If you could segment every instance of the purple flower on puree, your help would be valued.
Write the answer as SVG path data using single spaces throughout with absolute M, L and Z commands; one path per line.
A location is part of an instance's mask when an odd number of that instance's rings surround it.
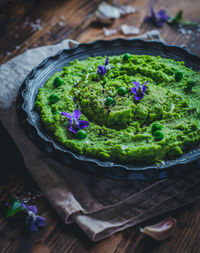
M 150 82 L 148 81 L 141 85 L 139 82 L 133 81 L 135 82 L 131 82 L 136 86 L 132 88 L 130 88 L 132 93 L 136 96 L 133 97 L 137 100 L 140 100 L 144 97 L 146 89 L 147 89 L 146 84 Z
M 73 111 L 72 114 L 65 112 L 61 112 L 61 116 L 62 115 L 68 118 L 69 122 L 69 131 L 70 131 L 76 134 L 81 128 L 81 130 L 89 126 L 89 122 L 84 120 L 79 120 L 80 116 L 81 116 L 81 112 L 77 109 Z
M 161 27 L 163 26 L 165 22 L 167 22 L 169 17 L 168 16 L 165 10 L 164 9 L 160 9 L 156 14 L 155 12 L 153 8 L 154 7 L 150 7 L 150 11 L 151 15 L 144 18 L 144 22 L 153 23 L 151 24 L 158 26 L 156 27 Z
M 108 55 L 106 58 L 105 64 L 103 65 L 98 66 L 97 70 L 98 74 L 102 77 L 107 73 L 108 69 L 106 66 L 109 64 L 108 59 Z
M 30 206 L 23 203 L 21 203 L 21 204 L 27 212 L 27 216 L 25 222 L 30 226 L 30 230 L 33 232 L 38 231 L 38 229 L 45 226 L 46 224 L 46 219 L 43 217 L 37 215 L 37 210 L 36 206 Z

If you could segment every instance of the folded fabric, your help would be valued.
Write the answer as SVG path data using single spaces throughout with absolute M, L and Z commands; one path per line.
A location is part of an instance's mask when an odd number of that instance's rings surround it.
M 64 221 L 65 223 L 76 222 L 80 227 L 92 240 L 97 241 L 107 237 L 119 231 L 155 216 L 185 205 L 194 201 L 200 198 L 200 171 L 195 170 L 186 178 L 179 178 L 165 179 L 157 181 L 126 181 L 103 178 L 83 173 L 70 168 L 54 160 L 50 157 L 42 153 L 30 140 L 25 134 L 18 122 L 15 106 L 17 92 L 24 79 L 34 66 L 38 64 L 45 58 L 64 48 L 69 48 L 69 42 L 77 43 L 69 40 L 65 40 L 57 45 L 42 47 L 31 49 L 0 66 L 0 81 L 1 85 L 0 104 L 0 113 L 1 121 L 12 137 L 21 152 L 27 168 L 37 183 L 41 190 Z

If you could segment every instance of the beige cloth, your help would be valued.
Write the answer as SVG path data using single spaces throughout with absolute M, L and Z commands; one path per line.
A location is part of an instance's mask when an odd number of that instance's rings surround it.
M 23 54 L 12 59 L 5 64 L 0 66 L 0 83 L 1 87 L 0 102 L 0 113 L 1 121 L 12 137 L 22 154 L 27 168 L 40 188 L 52 205 L 62 218 L 65 223 L 76 222 L 85 233 L 94 241 L 105 238 L 119 231 L 155 216 L 185 205 L 194 201 L 200 198 L 200 171 L 196 170 L 186 178 L 172 179 L 164 179 L 156 182 L 144 181 L 120 181 L 97 177 L 71 169 L 64 165 L 60 164 L 41 152 L 30 140 L 24 133 L 18 122 L 15 106 L 15 101 L 18 90 L 22 82 L 31 69 L 38 64 L 45 58 L 54 54 L 61 49 L 69 47 L 69 40 L 65 40 L 57 45 L 37 48 L 29 50 Z

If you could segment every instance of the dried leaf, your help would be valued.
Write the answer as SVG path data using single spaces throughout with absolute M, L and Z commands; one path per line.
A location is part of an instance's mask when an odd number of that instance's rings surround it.
M 158 241 L 164 240 L 171 236 L 175 230 L 176 229 L 177 221 L 172 217 L 170 217 L 156 224 L 143 227 L 144 228 L 140 228 L 140 231 L 145 234 L 155 239 L 156 240 L 160 240 Z

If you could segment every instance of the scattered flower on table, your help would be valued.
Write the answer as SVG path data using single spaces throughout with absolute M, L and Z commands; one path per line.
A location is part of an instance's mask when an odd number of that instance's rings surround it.
M 151 5 L 150 10 L 151 15 L 147 16 L 144 18 L 144 22 L 147 22 L 152 24 L 158 27 L 162 27 L 168 20 L 168 16 L 165 10 L 163 9 L 161 9 L 157 12 L 155 12 L 153 7 Z
M 12 195 L 11 198 L 11 203 L 5 202 L 3 206 L 4 206 L 5 211 L 4 212 L 6 217 L 9 218 L 16 216 L 17 213 L 19 213 L 23 214 L 23 219 L 25 219 L 25 223 L 30 226 L 29 227 L 30 231 L 34 232 L 37 231 L 38 231 L 38 229 L 45 226 L 46 224 L 46 220 L 44 217 L 37 215 L 37 207 L 33 205 L 27 205 L 16 198 L 15 199 Z
M 145 93 L 147 88 L 146 85 L 150 82 L 148 81 L 141 85 L 140 82 L 133 81 L 135 82 L 131 82 L 136 86 L 132 88 L 131 87 L 131 92 L 135 95 L 134 98 L 139 101 L 140 100 L 145 96 Z
M 69 131 L 74 132 L 72 133 L 77 134 L 78 131 L 83 129 L 89 126 L 89 122 L 84 120 L 79 120 L 80 116 L 81 116 L 81 112 L 77 109 L 75 109 L 72 113 L 72 114 L 65 112 L 61 112 L 61 116 L 62 115 L 68 118 L 69 122 Z
M 27 211 L 27 215 L 25 221 L 26 224 L 29 225 L 30 230 L 33 232 L 39 231 L 38 230 L 38 229 L 45 226 L 46 224 L 46 219 L 44 217 L 37 215 L 37 207 L 35 206 L 27 205 L 23 203 L 21 203 L 21 204 L 26 211 Z
M 101 24 L 111 25 L 114 21 L 115 19 L 119 19 L 120 17 L 120 16 L 129 14 L 137 12 L 136 7 L 135 9 L 132 5 L 128 5 L 116 3 L 112 2 L 113 3 L 107 3 L 103 1 L 99 4 L 99 5 L 97 9 L 94 14 L 94 16 L 97 22 Z
M 104 36 L 106 36 L 106 37 L 116 34 L 118 32 L 117 29 L 109 29 L 105 27 L 103 28 Z
M 176 228 L 177 224 L 177 220 L 172 217 L 169 217 L 156 224 L 143 227 L 144 228 L 140 228 L 140 232 L 141 232 L 151 237 L 156 240 L 161 241 L 166 239 L 171 236 L 174 232 Z
M 158 10 L 160 11 L 155 12 L 153 7 L 151 5 L 150 10 L 150 15 L 149 15 L 144 18 L 144 22 L 147 22 L 152 24 L 158 27 L 162 27 L 166 21 L 169 25 L 178 24 L 186 25 L 190 26 L 194 26 L 198 25 L 198 23 L 183 19 L 183 10 L 179 10 L 175 16 L 171 16 L 167 14 L 167 12 L 163 9 Z

